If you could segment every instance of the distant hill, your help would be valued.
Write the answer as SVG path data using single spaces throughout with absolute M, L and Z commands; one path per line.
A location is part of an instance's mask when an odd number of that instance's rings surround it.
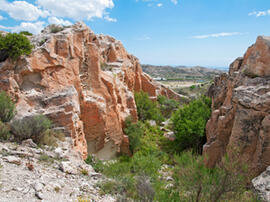
M 210 80 L 214 78 L 216 76 L 220 74 L 225 72 L 225 71 L 217 69 L 209 68 L 198 66 L 191 67 L 179 66 L 175 67 L 169 66 L 162 66 L 146 65 L 142 65 L 142 67 L 143 71 L 151 76 L 151 77 L 156 78 L 177 79 L 181 79 L 185 80 L 192 79 L 196 79 Z

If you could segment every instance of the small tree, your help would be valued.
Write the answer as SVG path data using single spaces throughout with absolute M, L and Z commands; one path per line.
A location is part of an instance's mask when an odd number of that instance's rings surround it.
M 191 148 L 198 152 L 200 152 L 202 148 L 201 148 L 205 140 L 205 129 L 206 123 L 209 118 L 211 114 L 211 102 L 210 98 L 206 97 L 202 97 L 199 99 L 191 102 L 191 103 L 180 108 L 173 114 L 172 119 L 173 126 L 176 138 L 174 142 L 176 147 L 175 149 L 179 152 Z
M 22 55 L 29 55 L 31 52 L 33 47 L 27 37 L 22 34 L 12 33 L 8 33 L 8 34 L 4 36 L 0 35 L 0 53 L 1 57 L 0 58 L 0 62 L 1 62 L 7 59 L 8 57 L 12 59 L 12 60 L 16 60 Z
M 160 111 L 157 105 L 157 103 L 150 100 L 148 94 L 142 91 L 140 92 L 135 93 L 135 100 L 137 108 L 138 115 L 140 120 L 144 121 L 147 120 L 155 120 L 158 122 L 160 122 L 164 120 Z
M 7 94 L 3 91 L 1 92 L 0 93 L 0 121 L 4 122 L 8 122 L 14 117 L 15 111 L 15 105 Z
M 33 34 L 27 31 L 22 31 L 18 34 L 22 34 L 28 36 L 32 36 Z
M 135 123 L 132 122 L 132 118 L 130 117 L 128 117 L 125 122 L 125 125 L 124 132 L 129 138 L 129 149 L 133 154 L 140 145 L 141 144 L 140 139 L 143 136 L 144 132 L 144 131 L 140 123 L 139 122 Z

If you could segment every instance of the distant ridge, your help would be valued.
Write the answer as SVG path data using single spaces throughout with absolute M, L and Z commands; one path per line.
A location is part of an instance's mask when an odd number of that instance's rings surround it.
M 176 67 L 170 66 L 158 66 L 146 64 L 147 65 L 142 65 L 142 67 L 143 71 L 151 76 L 151 77 L 156 78 L 177 79 L 199 79 L 210 80 L 212 79 L 216 76 L 220 74 L 228 71 L 228 69 L 226 68 L 208 68 L 200 66 L 189 67 L 183 66 L 174 66 Z

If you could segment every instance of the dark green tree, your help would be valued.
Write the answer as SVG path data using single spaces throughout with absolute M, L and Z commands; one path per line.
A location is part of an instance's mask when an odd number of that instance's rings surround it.
M 22 34 L 13 33 L 9 33 L 6 35 L 0 35 L 0 62 L 4 61 L 8 58 L 11 58 L 12 60 L 16 60 L 22 55 L 29 55 L 31 52 L 33 47 L 27 37 Z
M 147 120 L 154 120 L 158 122 L 160 122 L 164 120 L 164 119 L 157 105 L 157 103 L 151 100 L 150 99 L 147 93 L 146 93 L 142 91 L 140 92 L 135 93 L 135 100 L 137 108 L 138 115 L 140 120 L 144 121 Z
M 205 127 L 208 120 L 211 114 L 211 102 L 210 98 L 206 97 L 201 97 L 200 99 L 192 101 L 192 102 L 180 108 L 173 114 L 172 118 L 173 128 L 175 133 L 176 139 L 174 143 L 176 151 L 180 152 L 186 149 L 193 149 L 197 152 L 201 153 L 202 146 L 205 140 Z

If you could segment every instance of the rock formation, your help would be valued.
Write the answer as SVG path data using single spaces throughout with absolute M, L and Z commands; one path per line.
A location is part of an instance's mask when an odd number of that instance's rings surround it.
M 50 26 L 44 29 L 41 34 L 29 38 L 35 47 L 30 56 L 22 57 L 14 63 L 8 59 L 0 64 L 0 89 L 5 91 L 16 101 L 17 113 L 17 118 L 28 116 L 35 114 L 44 114 L 50 118 L 54 123 L 56 129 L 64 130 L 67 135 L 72 137 L 74 148 L 80 152 L 85 158 L 88 153 L 95 153 L 104 159 L 109 159 L 120 151 L 128 153 L 128 139 L 123 133 L 123 123 L 128 116 L 132 116 L 136 121 L 137 113 L 134 98 L 134 91 L 143 91 L 148 92 L 152 99 L 156 99 L 157 95 L 161 94 L 172 98 L 179 99 L 179 95 L 155 82 L 147 75 L 143 73 L 141 67 L 137 58 L 127 53 L 120 41 L 108 36 L 94 34 L 84 23 L 78 23 L 72 26 L 59 29 L 57 33 L 53 33 Z
M 209 94 L 212 98 L 212 115 L 206 126 L 207 142 L 204 146 L 204 154 L 208 156 L 207 161 L 207 165 L 211 167 L 215 165 L 226 152 L 232 152 L 232 148 L 238 152 L 242 161 L 249 166 L 251 173 L 257 174 L 265 170 L 270 164 L 270 75 L 270 38 L 260 36 L 254 45 L 249 48 L 243 58 L 237 58 L 230 66 L 229 74 L 223 74 L 219 77 L 215 79 L 214 83 L 209 90 Z
M 270 201 L 270 167 L 268 167 L 262 174 L 252 180 L 253 189 L 258 196 L 260 200 L 266 202 Z

